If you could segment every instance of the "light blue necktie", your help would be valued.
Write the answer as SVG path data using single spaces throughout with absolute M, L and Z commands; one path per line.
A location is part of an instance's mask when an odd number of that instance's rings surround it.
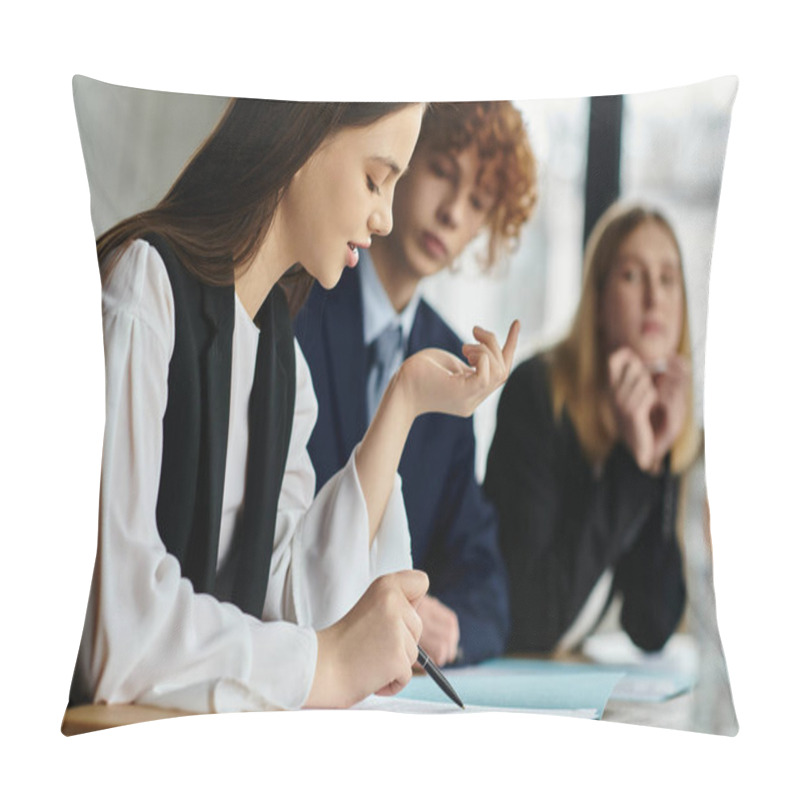
M 368 422 L 372 420 L 388 383 L 394 373 L 403 361 L 403 337 L 401 325 L 392 323 L 386 327 L 370 345 L 368 351 L 367 402 Z

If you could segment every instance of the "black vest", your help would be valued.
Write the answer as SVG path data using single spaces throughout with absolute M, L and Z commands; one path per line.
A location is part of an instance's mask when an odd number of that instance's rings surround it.
M 217 562 L 229 421 L 234 300 L 234 287 L 211 287 L 190 276 L 163 238 L 148 235 L 147 240 L 157 249 L 165 264 L 173 292 L 175 312 L 175 343 L 168 374 L 168 400 L 163 422 L 163 453 L 156 514 L 159 533 L 168 551 L 179 560 L 183 576 L 191 581 L 196 592 L 210 593 L 236 604 L 241 610 L 260 618 L 265 600 L 273 544 L 278 500 L 288 453 L 295 402 L 295 364 L 293 334 L 286 296 L 276 284 L 254 318 L 260 329 L 254 381 L 249 404 L 249 438 L 244 506 L 238 520 L 230 552 L 217 575 Z
M 217 561 L 228 432 L 235 297 L 233 287 L 211 287 L 197 281 L 183 267 L 162 237 L 146 236 L 164 260 L 172 289 L 175 309 L 175 345 L 169 366 L 167 406 L 163 422 L 163 451 L 156 514 L 159 533 L 168 551 L 180 561 L 182 575 L 190 579 L 196 592 L 205 592 L 235 603 L 242 611 L 261 618 L 268 583 L 278 500 L 288 453 L 295 403 L 295 364 L 293 336 L 287 302 L 282 288 L 275 286 L 255 317 L 260 330 L 253 387 L 249 405 L 249 438 L 245 498 L 229 555 L 217 575 Z M 83 675 L 79 655 L 71 684 L 69 706 L 93 701 Z

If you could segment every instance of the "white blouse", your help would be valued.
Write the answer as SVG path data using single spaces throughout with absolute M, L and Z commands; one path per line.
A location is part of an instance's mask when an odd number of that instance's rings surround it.
M 98 553 L 78 662 L 97 702 L 141 702 L 204 712 L 301 707 L 310 691 L 317 661 L 316 631 L 342 618 L 378 575 L 411 567 L 410 539 L 398 475 L 377 535 L 370 547 L 367 511 L 353 455 L 314 498 L 315 476 L 306 447 L 317 418 L 317 404 L 308 367 L 295 341 L 297 372 L 295 410 L 287 463 L 280 494 L 269 582 L 261 622 L 211 595 L 196 593 L 159 537 L 155 513 L 161 470 L 162 422 L 166 408 L 169 364 L 174 344 L 174 306 L 170 282 L 161 257 L 149 243 L 137 240 L 121 255 L 102 294 L 106 380 L 106 421 L 102 466 Z M 259 331 L 237 300 L 234 325 L 229 432 L 218 567 L 226 556 L 243 499 L 247 444 L 247 405 L 252 385 Z

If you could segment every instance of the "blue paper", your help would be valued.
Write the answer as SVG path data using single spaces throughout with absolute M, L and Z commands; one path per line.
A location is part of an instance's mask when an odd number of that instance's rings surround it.
M 667 668 L 662 661 L 633 663 L 613 663 L 609 664 L 560 662 L 552 660 L 521 658 L 499 658 L 485 662 L 477 667 L 464 668 L 470 673 L 476 670 L 483 674 L 498 677 L 509 675 L 552 676 L 557 675 L 574 679 L 580 676 L 607 674 L 622 675 L 611 691 L 610 698 L 616 700 L 652 702 L 662 702 L 689 691 L 695 685 L 695 675 L 689 671 Z M 458 675 L 458 670 L 450 670 L 447 674 Z
M 513 668 L 505 671 L 487 666 L 483 667 L 445 670 L 446 676 L 467 707 L 557 710 L 594 710 L 599 718 L 602 713 L 614 686 L 623 676 L 623 672 L 599 671 L 562 674 L 552 670 L 528 670 Z M 397 696 L 402 699 L 441 702 L 445 695 L 428 676 L 418 676 Z

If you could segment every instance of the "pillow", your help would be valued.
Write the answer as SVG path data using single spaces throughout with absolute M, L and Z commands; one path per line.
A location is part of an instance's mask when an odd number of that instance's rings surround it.
M 614 201 L 656 207 L 671 224 L 681 251 L 687 301 L 694 388 L 692 413 L 702 430 L 705 333 L 712 243 L 736 78 L 722 78 L 700 84 L 628 96 L 514 102 L 525 120 L 538 168 L 538 203 L 532 220 L 523 228 L 517 247 L 491 275 L 480 269 L 485 240 L 478 237 L 459 260 L 457 270 L 432 276 L 422 287 L 422 294 L 463 341 L 469 339 L 474 322 L 499 332 L 516 316 L 523 326 L 514 366 L 519 366 L 566 336 L 581 294 L 583 252 L 591 230 Z M 576 649 L 552 659 L 496 659 L 477 666 L 455 668 L 446 674 L 471 708 L 506 708 L 625 721 L 711 733 L 735 734 L 737 724 L 716 620 L 702 446 L 680 481 L 677 539 L 688 600 L 676 630 L 657 654 L 636 647 L 621 626 L 618 598 L 606 609 L 610 583 L 599 582 L 570 626 Z M 92 226 L 97 237 L 121 220 L 156 205 L 214 127 L 228 104 L 228 98 L 150 91 L 110 85 L 76 75 L 73 85 L 76 111 L 91 197 Z M 205 709 L 186 699 L 180 679 L 165 696 L 147 695 L 145 703 L 95 707 L 81 700 L 68 709 L 62 730 L 72 733 Z M 411 711 L 451 710 L 428 677 L 419 676 L 392 702 L 371 698 L 359 707 Z M 475 413 L 475 474 L 483 483 L 502 405 L 497 391 Z M 219 693 L 219 710 L 249 708 L 246 686 Z M 590 632 L 573 630 L 585 622 Z

